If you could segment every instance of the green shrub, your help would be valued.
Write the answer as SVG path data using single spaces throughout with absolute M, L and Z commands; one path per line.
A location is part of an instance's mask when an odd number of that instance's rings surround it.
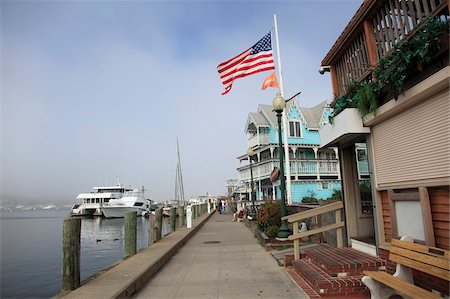
M 342 190 L 334 189 L 332 194 L 330 198 L 328 199 L 341 200 L 342 200 Z
M 265 231 L 265 229 L 271 226 L 275 226 L 279 227 L 281 224 L 281 216 L 280 211 L 281 207 L 280 205 L 280 201 L 266 200 L 262 205 L 256 216 L 256 220 L 258 227 L 261 231 Z
M 305 203 L 318 203 L 318 199 L 316 197 L 316 193 L 312 190 L 308 190 L 308 196 L 303 197 L 302 202 Z
M 273 238 L 277 236 L 279 231 L 279 226 L 273 225 L 269 226 L 264 229 L 264 232 L 268 237 Z

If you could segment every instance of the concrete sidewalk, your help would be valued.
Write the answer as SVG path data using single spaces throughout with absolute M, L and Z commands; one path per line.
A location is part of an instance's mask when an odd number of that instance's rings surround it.
M 216 212 L 200 229 L 165 265 L 134 297 L 139 298 L 308 298 L 291 279 L 282 267 L 279 267 L 269 252 L 266 252 L 243 223 L 232 222 L 230 214 L 221 215 Z

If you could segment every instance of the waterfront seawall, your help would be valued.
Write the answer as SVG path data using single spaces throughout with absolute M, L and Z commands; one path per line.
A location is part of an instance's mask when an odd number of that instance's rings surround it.
M 179 228 L 174 232 L 166 236 L 159 241 L 147 248 L 142 250 L 135 255 L 123 260 L 122 262 L 93 278 L 83 282 L 81 286 L 75 290 L 70 292 L 61 292 L 52 298 L 117 298 L 130 297 L 144 286 L 146 282 L 154 276 L 177 251 L 181 247 L 195 234 L 214 212 L 213 210 L 211 214 L 205 214 L 193 220 L 193 227 L 189 229 L 187 228 Z

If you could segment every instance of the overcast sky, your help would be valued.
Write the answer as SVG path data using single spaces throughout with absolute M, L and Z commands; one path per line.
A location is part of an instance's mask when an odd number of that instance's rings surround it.
M 88 192 L 95 186 L 115 183 L 117 178 L 126 185 L 138 186 L 142 184 L 148 189 L 146 196 L 160 202 L 173 198 L 175 186 L 176 154 L 176 138 L 179 138 L 185 193 L 186 198 L 207 193 L 220 195 L 225 193 L 225 180 L 237 177 L 238 156 L 246 152 L 247 144 L 244 128 L 249 113 L 257 110 L 258 104 L 271 104 L 276 89 L 260 90 L 263 81 L 270 71 L 236 80 L 230 93 L 221 97 L 223 89 L 216 68 L 218 64 L 238 54 L 255 43 L 273 28 L 273 14 L 277 14 L 285 93 L 286 97 L 301 91 L 300 106 L 311 107 L 331 97 L 330 75 L 321 76 L 318 72 L 321 61 L 363 1 L 331 1 L 24 1 L 1 1 L 1 200 L 11 200 L 71 203 L 79 192 Z

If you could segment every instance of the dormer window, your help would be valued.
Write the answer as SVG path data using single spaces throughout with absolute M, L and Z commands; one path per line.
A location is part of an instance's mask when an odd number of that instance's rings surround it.
M 301 125 L 300 121 L 296 120 L 290 120 L 289 123 L 289 135 L 290 137 L 301 138 Z

